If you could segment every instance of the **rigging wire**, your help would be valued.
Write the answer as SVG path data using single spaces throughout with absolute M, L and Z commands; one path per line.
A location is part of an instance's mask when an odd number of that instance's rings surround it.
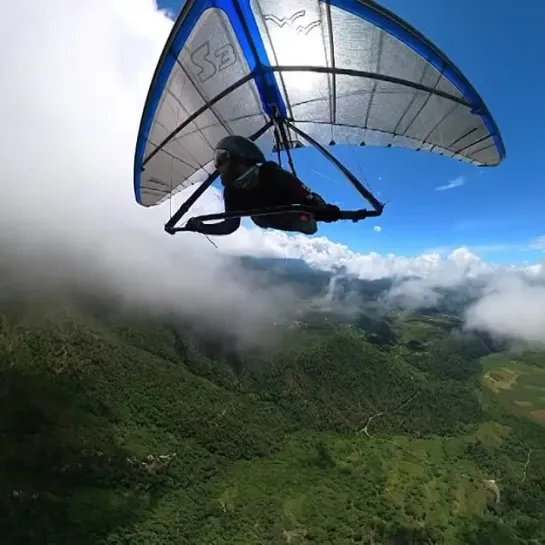
M 297 177 L 297 175 L 292 156 L 290 149 L 290 145 L 283 118 L 281 118 L 276 104 L 273 104 L 274 114 L 273 112 L 272 120 L 274 128 L 274 133 L 277 144 L 277 149 L 279 160 L 279 164 L 281 167 L 280 152 L 283 146 L 286 153 L 290 168 L 294 176 Z

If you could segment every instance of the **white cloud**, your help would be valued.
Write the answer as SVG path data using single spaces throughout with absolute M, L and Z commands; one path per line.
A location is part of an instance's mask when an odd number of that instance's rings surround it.
M 522 277 L 513 275 L 495 277 L 487 288 L 483 297 L 468 310 L 466 317 L 466 328 L 484 330 L 517 341 L 524 341 L 531 344 L 545 347 L 545 285 L 530 282 Z
M 155 66 L 173 22 L 157 10 L 152 0 L 95 0 L 91 2 L 21 0 L 3 5 L 0 30 L 3 39 L 0 60 L 3 85 L 0 100 L 2 171 L 0 182 L 0 232 L 1 268 L 9 268 L 14 280 L 28 288 L 75 285 L 163 309 L 169 309 L 210 321 L 219 327 L 226 324 L 249 337 L 263 325 L 267 330 L 274 315 L 288 307 L 288 293 L 257 290 L 241 271 L 233 271 L 229 261 L 200 235 L 172 237 L 164 233 L 163 226 L 168 214 L 168 204 L 156 209 L 143 209 L 134 202 L 132 176 L 134 149 L 141 112 Z
M 448 183 L 447 184 L 436 187 L 436 191 L 443 191 L 453 189 L 465 185 L 466 181 L 466 180 L 463 176 L 459 176 Z
M 374 231 L 376 232 L 380 232 L 382 231 L 382 227 L 378 225 L 375 225 L 373 228 Z
M 529 248 L 535 250 L 545 251 L 545 235 L 538 237 L 529 243 Z
M 314 268 L 332 271 L 342 267 L 349 273 L 363 279 L 376 279 L 394 276 L 398 277 L 413 276 L 430 279 L 438 283 L 452 283 L 460 281 L 469 276 L 474 277 L 495 269 L 466 248 L 459 248 L 444 257 L 439 252 L 431 252 L 412 257 L 372 252 L 365 254 L 352 251 L 349 247 L 320 236 L 310 237 L 299 235 L 289 235 L 285 233 L 269 230 L 242 229 L 234 236 L 219 240 L 221 249 L 227 252 L 244 253 L 256 253 L 261 256 L 302 259 Z

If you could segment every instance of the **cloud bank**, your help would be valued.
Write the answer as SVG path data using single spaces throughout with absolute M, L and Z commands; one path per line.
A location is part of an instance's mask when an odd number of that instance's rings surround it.
M 168 206 L 147 211 L 135 204 L 132 189 L 132 163 L 140 116 L 152 74 L 173 22 L 149 0 L 95 0 L 91 2 L 64 0 L 41 2 L 22 0 L 4 5 L 0 26 L 4 46 L 0 52 L 0 71 L 4 83 L 0 99 L 0 117 L 3 123 L 0 140 L 3 157 L 0 191 L 0 248 L 3 270 L 9 269 L 12 281 L 30 291 L 70 286 L 113 295 L 122 300 L 183 314 L 252 338 L 259 329 L 266 331 L 277 314 L 286 312 L 291 295 L 284 291 L 259 289 L 252 280 L 200 236 L 170 237 L 161 229 L 168 216 Z M 213 206 L 213 194 L 202 205 Z
M 5 5 L 0 23 L 4 46 L 0 52 L 0 72 L 4 83 L 0 97 L 2 168 L 0 180 L 0 248 L 3 268 L 9 267 L 17 281 L 30 288 L 70 285 L 114 294 L 127 300 L 171 310 L 220 325 L 233 327 L 250 336 L 259 328 L 266 329 L 276 315 L 289 309 L 290 293 L 261 288 L 227 258 L 232 253 L 303 259 L 317 269 L 336 270 L 340 267 L 359 278 L 413 277 L 396 285 L 397 294 L 407 294 L 412 305 L 431 304 L 437 297 L 436 286 L 455 285 L 470 277 L 495 274 L 499 271 L 465 248 L 457 249 L 445 257 L 433 252 L 414 257 L 357 253 L 324 237 L 305 237 L 244 227 L 232 237 L 216 238 L 218 252 L 200 235 L 169 237 L 161 229 L 169 214 L 168 203 L 156 209 L 144 209 L 135 204 L 132 191 L 132 163 L 139 120 L 152 73 L 173 22 L 150 0 L 96 0 L 92 2 L 19 0 Z M 515 271 L 524 275 L 515 283 L 494 284 L 468 315 L 468 325 L 535 340 L 545 328 L 543 291 L 522 278 L 538 277 L 542 268 L 538 265 Z M 198 207 L 202 212 L 221 208 L 221 199 L 212 190 Z M 443 190 L 464 185 L 463 177 L 436 189 Z M 175 197 L 173 207 L 184 197 Z
M 540 283 L 525 281 L 523 277 L 510 275 L 493 279 L 487 287 L 482 298 L 467 311 L 466 318 L 466 327 L 491 332 L 514 341 L 523 341 L 536 347 L 545 348 L 545 283 L 542 278 Z

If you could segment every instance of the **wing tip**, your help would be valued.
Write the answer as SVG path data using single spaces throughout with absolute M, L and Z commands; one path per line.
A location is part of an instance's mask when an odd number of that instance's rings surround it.
M 423 54 L 417 44 L 423 46 L 425 50 L 447 67 L 452 74 L 444 74 L 451 82 L 474 107 L 480 110 L 479 114 L 487 126 L 495 141 L 498 152 L 502 160 L 506 158 L 506 151 L 505 144 L 497 124 L 484 100 L 470 81 L 450 58 L 428 38 L 409 23 L 392 11 L 373 0 L 325 0 L 330 4 L 337 5 L 341 8 L 348 3 L 352 3 L 359 16 L 367 20 L 360 8 L 366 8 L 383 18 L 384 24 L 379 26 L 383 31 L 397 38 L 405 45 L 412 48 L 417 54 L 426 58 L 427 62 L 433 65 L 432 59 Z M 404 34 L 406 33 L 405 39 L 395 35 L 394 30 L 400 31 Z M 375 20 L 370 23 L 376 24 Z

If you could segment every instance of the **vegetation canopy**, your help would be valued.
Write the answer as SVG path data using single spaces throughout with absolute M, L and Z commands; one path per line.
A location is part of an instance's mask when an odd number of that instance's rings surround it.
M 280 325 L 281 346 L 275 353 L 259 350 L 241 352 L 219 337 L 211 338 L 170 317 L 119 310 L 97 298 L 64 303 L 58 299 L 3 302 L 0 323 L 0 530 L 3 544 L 259 544 L 533 544 L 545 541 L 545 429 L 545 359 L 542 354 L 497 352 L 484 337 L 460 333 L 458 317 L 445 314 L 338 315 L 311 309 L 297 321 Z

